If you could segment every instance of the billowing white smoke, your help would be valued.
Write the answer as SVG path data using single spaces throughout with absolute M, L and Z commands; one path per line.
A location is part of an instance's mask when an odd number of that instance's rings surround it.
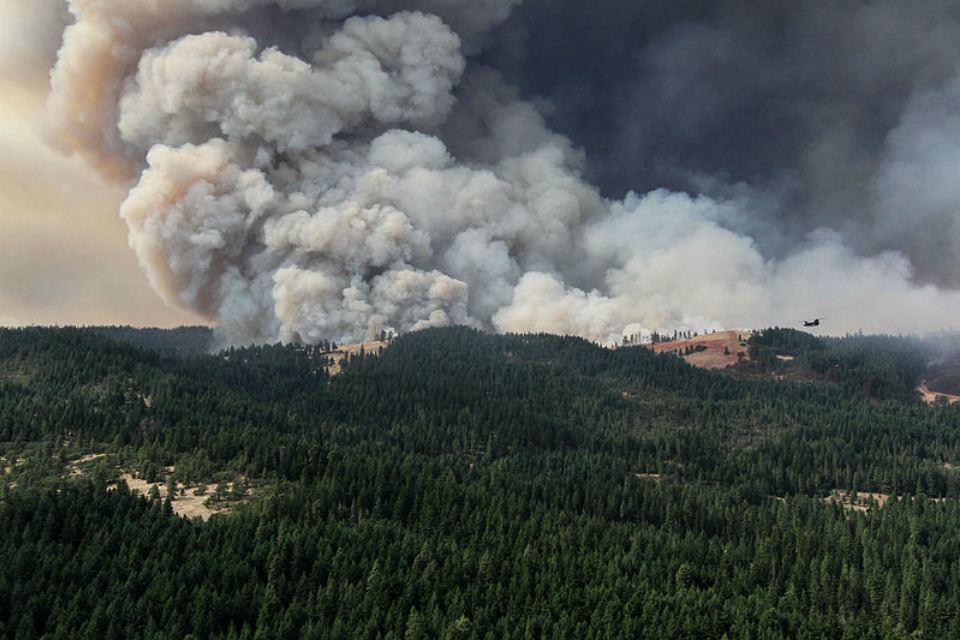
M 506 19 L 517 0 L 163 0 L 70 0 L 76 21 L 67 31 L 53 80 L 46 121 L 48 139 L 67 150 L 82 152 L 106 172 L 135 182 L 120 212 L 151 283 L 164 298 L 218 323 L 229 342 L 341 340 L 457 323 L 504 331 L 551 331 L 611 342 L 626 333 L 679 327 L 701 329 L 793 323 L 803 314 L 830 316 L 841 330 L 941 327 L 945 316 L 960 311 L 960 296 L 910 284 L 911 264 L 897 252 L 856 259 L 838 236 L 821 231 L 783 260 L 767 260 L 750 238 L 731 230 L 757 202 L 743 198 L 724 201 L 659 191 L 610 203 L 579 177 L 582 159 L 565 138 L 548 130 L 538 110 L 518 97 L 496 71 L 466 65 L 487 30 Z M 266 20 L 300 25 L 279 39 Z M 922 308 L 937 315 L 919 327 L 910 309 Z M 903 167 L 890 166 L 890 183 L 901 182 Z M 931 203 L 931 216 L 941 215 L 942 204 Z

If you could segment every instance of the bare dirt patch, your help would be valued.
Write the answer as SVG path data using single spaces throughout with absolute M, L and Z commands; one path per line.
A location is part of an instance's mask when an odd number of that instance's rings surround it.
M 93 454 L 88 454 L 83 456 L 74 462 L 74 465 L 80 465 L 106 456 L 106 453 L 97 453 Z
M 383 341 L 370 341 L 360 343 L 341 345 L 336 349 L 323 355 L 329 359 L 330 363 L 327 368 L 327 372 L 331 375 L 338 375 L 342 370 L 342 363 L 345 358 L 352 357 L 360 354 L 361 350 L 366 355 L 379 355 L 383 349 L 387 347 L 388 343 Z
M 635 477 L 639 479 L 650 480 L 655 482 L 659 482 L 662 478 L 661 474 L 657 473 L 634 473 Z
M 174 494 L 171 498 L 171 506 L 176 514 L 189 519 L 198 518 L 204 521 L 208 520 L 213 514 L 229 512 L 238 501 L 226 502 L 217 502 L 211 499 L 211 491 L 198 492 L 195 486 L 176 483 Z M 168 488 L 166 482 L 148 482 L 125 471 L 119 478 L 125 482 L 130 490 L 144 496 L 149 496 L 153 487 L 156 487 L 161 500 L 165 500 L 168 494 Z M 226 492 L 232 492 L 234 483 L 225 483 Z
M 928 387 L 925 380 L 917 389 L 921 393 L 923 400 L 929 404 L 937 404 L 943 402 L 950 404 L 960 401 L 960 396 L 932 391 Z
M 748 349 L 745 345 L 754 334 L 750 331 L 724 331 L 706 334 L 683 340 L 645 345 L 641 345 L 658 353 L 671 352 L 678 353 L 685 361 L 694 366 L 706 369 L 723 369 L 741 362 L 749 361 Z
M 882 508 L 891 498 L 889 494 L 866 492 L 857 492 L 853 494 L 840 490 L 836 490 L 823 500 L 827 502 L 833 502 L 841 504 L 845 509 L 857 511 L 865 512 L 874 507 Z

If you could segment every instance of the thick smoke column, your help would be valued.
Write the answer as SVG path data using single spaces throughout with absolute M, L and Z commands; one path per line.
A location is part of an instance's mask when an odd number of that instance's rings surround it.
M 106 173 L 134 183 L 120 213 L 151 283 L 165 299 L 219 323 L 228 342 L 340 340 L 456 323 L 497 330 L 567 332 L 605 341 L 647 330 L 793 323 L 804 314 L 828 316 L 839 330 L 913 330 L 945 326 L 960 309 L 960 296 L 944 288 L 958 285 L 955 249 L 960 237 L 954 214 L 960 193 L 951 177 L 960 155 L 960 128 L 951 114 L 960 98 L 960 81 L 935 42 L 894 69 L 874 63 L 845 95 L 885 98 L 865 124 L 842 109 L 851 101 L 815 90 L 844 83 L 857 61 L 842 61 L 834 79 L 819 79 L 827 70 L 795 63 L 831 23 L 826 18 L 861 16 L 838 1 L 819 12 L 800 3 L 771 2 L 770 24 L 751 23 L 737 4 L 652 11 L 644 23 L 632 4 L 610 2 L 600 21 L 637 26 L 637 52 L 622 55 L 631 34 L 611 29 L 609 40 L 553 52 L 535 35 L 545 2 L 510 0 L 70 0 L 75 21 L 65 33 L 45 119 L 47 139 L 67 151 L 82 153 Z M 901 34 L 890 2 L 877 2 L 877 33 L 907 47 L 925 33 Z M 623 183 L 647 193 L 611 200 L 580 177 L 585 170 L 612 193 Z M 547 128 L 545 112 L 601 162 L 593 170 L 569 139 Z M 795 35 L 776 62 L 763 62 L 779 28 Z M 759 118 L 755 156 L 744 151 L 750 113 Z M 590 68 L 620 73 L 594 92 Z M 545 37 L 566 26 L 562 10 L 543 22 Z M 557 67 L 577 84 L 546 85 Z M 949 16 L 943 11 L 914 30 L 933 29 Z M 553 104 L 522 99 L 520 93 L 547 95 Z M 738 85 L 725 86 L 734 69 L 745 72 Z M 919 69 L 929 71 L 923 79 L 897 84 Z M 782 115 L 783 136 L 767 135 Z M 582 39 L 599 38 L 589 26 L 578 30 Z
M 860 256 L 896 251 L 908 258 L 918 280 L 954 289 L 960 282 L 960 227 L 958 223 L 960 151 L 960 5 L 950 0 L 913 3 L 896 0 L 827 0 L 822 2 L 733 0 L 628 3 L 617 0 L 597 0 L 590 20 L 583 20 L 579 2 L 560 0 L 551 3 L 528 1 L 517 12 L 517 23 L 526 29 L 525 55 L 515 54 L 516 79 L 528 92 L 547 95 L 556 107 L 550 122 L 588 150 L 590 179 L 611 196 L 663 187 L 727 199 L 747 196 L 764 201 L 759 211 L 741 202 L 738 219 L 726 223 L 754 238 L 766 256 L 781 258 L 793 252 L 817 229 L 832 229 Z

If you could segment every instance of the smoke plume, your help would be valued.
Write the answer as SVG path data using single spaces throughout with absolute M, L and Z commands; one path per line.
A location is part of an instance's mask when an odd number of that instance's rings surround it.
M 80 153 L 107 175 L 132 183 L 120 213 L 129 228 L 129 240 L 154 288 L 166 300 L 219 324 L 228 342 L 342 340 L 448 324 L 466 324 L 489 330 L 561 332 L 606 341 L 645 331 L 796 324 L 803 316 L 825 316 L 836 331 L 912 331 L 947 327 L 960 309 L 960 230 L 955 209 L 960 201 L 960 13 L 946 0 L 907 6 L 899 2 L 600 2 L 590 9 L 568 0 L 339 0 L 69 0 L 73 21 L 64 33 L 44 120 L 45 138 L 64 151 Z

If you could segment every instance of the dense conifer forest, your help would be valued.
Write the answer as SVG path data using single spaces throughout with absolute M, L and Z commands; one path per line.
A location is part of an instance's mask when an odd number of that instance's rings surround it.
M 923 404 L 915 390 L 934 355 L 929 344 L 913 339 L 871 336 L 825 339 L 782 328 L 764 331 L 750 343 L 752 361 L 731 372 L 706 372 L 643 348 L 606 349 L 577 338 L 542 335 L 489 336 L 466 328 L 429 330 L 397 337 L 383 353 L 357 355 L 331 378 L 322 348 L 288 345 L 258 346 L 199 356 L 197 347 L 175 348 L 175 333 L 132 339 L 115 332 L 63 328 L 0 330 L 0 639 L 145 638 L 491 638 L 960 638 L 960 407 Z M 177 492 L 136 494 L 123 473 L 176 485 L 234 487 L 232 507 L 203 521 L 176 514 Z

